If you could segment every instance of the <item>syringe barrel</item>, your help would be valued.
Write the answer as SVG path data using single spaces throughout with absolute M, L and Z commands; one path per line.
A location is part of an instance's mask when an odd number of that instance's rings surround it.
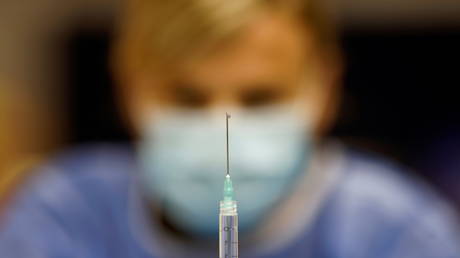
M 221 213 L 220 218 L 219 227 L 220 225 L 219 240 L 219 248 L 220 258 L 238 258 L 238 215 L 222 215 Z
M 236 205 L 236 201 L 221 201 L 220 205 L 219 226 L 219 258 L 238 258 L 238 218 Z

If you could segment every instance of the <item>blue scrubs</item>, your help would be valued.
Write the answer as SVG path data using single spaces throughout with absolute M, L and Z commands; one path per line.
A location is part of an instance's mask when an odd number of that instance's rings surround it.
M 185 256 L 178 256 L 160 241 L 155 223 L 147 219 L 144 203 L 136 176 L 136 164 L 132 149 L 121 146 L 102 146 L 81 148 L 63 154 L 54 161 L 36 171 L 10 203 L 0 220 L 0 258 L 116 258 L 191 257 L 217 257 L 217 245 L 210 241 L 208 254 L 190 252 Z M 259 254 L 256 247 L 249 249 L 241 248 L 239 257 L 264 257 L 359 258 L 460 258 L 460 241 L 457 218 L 451 209 L 422 183 L 406 177 L 393 166 L 347 150 L 344 155 L 345 162 L 341 169 L 341 177 L 322 201 L 319 211 L 307 227 L 294 239 L 275 251 Z

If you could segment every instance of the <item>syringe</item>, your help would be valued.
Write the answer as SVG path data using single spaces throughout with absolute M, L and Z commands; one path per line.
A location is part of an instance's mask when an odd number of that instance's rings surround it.
M 229 154 L 228 131 L 228 120 L 230 117 L 230 115 L 226 113 L 226 125 L 227 147 L 227 170 L 224 185 L 223 195 L 224 197 L 222 201 L 220 201 L 219 228 L 219 258 L 238 258 L 238 225 L 237 204 L 234 198 L 234 192 L 230 176 L 229 169 Z

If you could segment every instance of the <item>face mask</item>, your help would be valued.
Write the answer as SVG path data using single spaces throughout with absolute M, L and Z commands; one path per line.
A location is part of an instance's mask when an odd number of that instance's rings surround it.
M 225 110 L 211 114 L 203 112 L 165 112 L 161 114 L 153 114 L 145 120 L 143 138 L 139 146 L 139 151 L 142 168 L 142 181 L 147 190 L 147 195 L 158 204 L 170 222 L 190 233 L 201 235 L 215 235 L 218 230 L 218 205 L 221 198 L 226 168 L 226 145 Z M 309 131 L 304 116 L 287 107 L 275 107 L 257 111 L 232 112 L 229 124 L 230 173 L 232 177 L 236 198 L 238 202 L 239 226 L 240 231 L 251 229 L 285 196 L 289 193 L 293 183 L 305 169 L 310 151 Z

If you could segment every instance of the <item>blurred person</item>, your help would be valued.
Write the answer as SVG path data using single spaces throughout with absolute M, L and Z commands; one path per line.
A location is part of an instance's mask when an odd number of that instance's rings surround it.
M 225 112 L 231 113 L 230 130 L 231 171 L 239 204 L 240 234 L 240 256 L 245 257 L 311 257 L 315 258 L 364 257 L 443 258 L 460 256 L 457 218 L 450 206 L 421 182 L 406 175 L 400 167 L 384 159 L 357 152 L 324 137 L 333 120 L 339 96 L 340 58 L 334 28 L 316 2 L 288 0 L 130 0 L 126 5 L 114 51 L 114 74 L 119 83 L 120 104 L 137 139 L 133 147 L 112 145 L 86 146 L 67 151 L 37 170 L 10 204 L 1 219 L 0 257 L 217 257 L 218 201 L 221 197 L 225 167 Z

